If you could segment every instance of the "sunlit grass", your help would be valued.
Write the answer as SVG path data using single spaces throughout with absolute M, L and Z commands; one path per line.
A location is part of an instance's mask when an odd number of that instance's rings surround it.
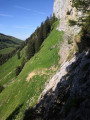
M 24 112 L 26 108 L 30 106 L 34 106 L 36 103 L 40 94 L 44 88 L 45 82 L 52 77 L 52 75 L 57 71 L 52 69 L 50 69 L 52 65 L 53 66 L 58 67 L 59 65 L 59 61 L 60 57 L 58 54 L 59 49 L 58 45 L 61 43 L 62 39 L 63 32 L 60 32 L 56 30 L 56 28 L 58 24 L 59 21 L 57 21 L 53 30 L 47 38 L 43 43 L 39 52 L 35 54 L 35 56 L 27 62 L 21 73 L 19 75 L 14 81 L 13 83 L 9 84 L 10 85 L 6 87 L 0 95 L 0 119 L 5 120 L 19 105 L 23 104 L 22 109 L 21 107 L 20 111 L 16 117 L 17 120 L 21 120 L 23 117 Z M 2 71 L 0 76 L 1 76 L 0 80 L 1 79 L 7 74 L 15 69 L 15 68 L 19 63 L 20 65 L 21 60 L 17 60 L 17 56 L 15 56 L 8 61 L 8 62 L 1 66 Z M 29 81 L 30 82 L 26 82 L 26 80 L 31 71 L 36 71 L 37 74 L 37 71 L 43 70 L 45 69 L 46 71 L 46 75 L 45 73 L 41 74 L 40 73 L 32 77 Z M 12 72 L 13 76 L 12 74 L 13 77 L 9 78 L 5 78 L 3 83 L 3 80 L 1 80 L 2 85 L 3 84 L 7 83 L 7 81 L 11 81 L 14 76 L 14 73 Z M 9 69 L 7 68 L 10 67 Z

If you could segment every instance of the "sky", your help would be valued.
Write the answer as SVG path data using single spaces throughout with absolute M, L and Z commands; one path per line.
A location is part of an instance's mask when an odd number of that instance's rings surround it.
M 52 15 L 53 11 L 53 8 L 54 0 L 0 0 L 0 33 L 7 34 L 5 35 L 10 35 L 18 38 L 24 40 L 30 36 L 35 30 L 39 25 L 40 27 L 41 22 L 45 21 L 46 17 Z

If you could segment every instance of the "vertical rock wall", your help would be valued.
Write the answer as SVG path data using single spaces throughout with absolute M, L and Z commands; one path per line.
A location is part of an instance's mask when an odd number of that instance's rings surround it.
M 72 1 L 73 0 L 54 0 L 53 14 L 56 16 L 54 17 L 58 17 L 56 18 L 60 19 L 60 21 L 59 25 L 57 29 L 60 31 L 64 31 L 68 34 L 72 34 L 75 35 L 79 33 L 80 29 L 77 25 L 76 25 L 72 27 L 70 27 L 68 21 L 71 20 L 77 20 L 78 16 L 79 18 L 78 12 L 74 6 L 73 8 Z
M 71 0 L 54 0 L 54 5 L 53 12 L 57 18 L 62 18 L 63 16 L 63 14 L 64 16 L 66 11 L 68 11 L 66 10 L 70 8 L 70 4 Z

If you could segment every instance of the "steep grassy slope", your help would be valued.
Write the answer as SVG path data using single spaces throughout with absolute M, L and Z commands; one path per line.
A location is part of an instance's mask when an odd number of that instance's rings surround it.
M 20 59 L 18 59 L 17 54 L 6 62 L 6 63 L 0 66 L 0 83 L 4 86 L 6 87 L 7 86 L 12 82 L 13 82 L 13 81 L 15 78 L 15 70 L 18 65 L 20 65 L 23 58 L 24 56 L 25 58 L 25 47 L 20 53 Z
M 59 66 L 59 62 L 60 56 L 58 55 L 59 47 L 58 47 L 60 44 L 62 40 L 62 38 L 63 32 L 60 32 L 56 30 L 56 25 L 57 27 L 58 23 L 57 21 L 53 30 L 47 38 L 43 43 L 41 47 L 41 49 L 33 58 L 28 61 L 22 71 L 16 79 L 12 82 L 11 83 L 13 77 L 9 78 L 11 74 L 8 74 L 9 73 L 15 69 L 15 66 L 19 64 L 15 55 L 12 59 L 10 59 L 8 62 L 1 66 L 2 71 L 4 71 L 5 72 L 1 73 L 1 82 L 4 86 L 9 80 L 9 84 L 3 91 L 0 95 L 0 119 L 5 120 L 7 117 L 7 120 L 12 120 L 12 118 L 17 120 L 21 120 L 23 118 L 25 110 L 27 107 L 35 105 L 35 104 L 37 101 L 40 94 L 44 88 L 45 82 L 57 71 Z M 10 67 L 11 62 L 10 61 L 12 60 L 12 64 L 14 61 L 16 65 L 11 68 L 7 71 L 5 71 L 3 70 L 9 67 Z M 3 78 L 7 72 L 8 75 L 8 79 L 6 76 L 3 81 Z M 14 76 L 13 74 L 12 76 Z
M 20 45 L 23 41 L 14 37 L 5 35 L 0 33 L 0 54 L 5 54 L 10 52 L 15 49 L 18 45 Z

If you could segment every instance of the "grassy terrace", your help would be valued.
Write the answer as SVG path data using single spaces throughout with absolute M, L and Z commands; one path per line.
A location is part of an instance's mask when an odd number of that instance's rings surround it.
M 27 62 L 25 66 L 22 71 L 17 78 L 13 77 L 15 76 L 15 70 L 16 66 L 20 64 L 21 60 L 23 57 L 24 56 L 23 53 L 25 50 L 22 51 L 22 56 L 20 60 L 17 59 L 17 55 L 10 59 L 10 60 L 0 67 L 0 83 L 4 85 L 6 87 L 0 95 L 0 120 L 9 120 L 10 117 L 17 120 L 22 120 L 25 110 L 30 106 L 34 106 L 36 103 L 40 94 L 44 88 L 45 82 L 51 78 L 49 77 L 52 77 L 58 69 L 59 65 L 59 61 L 60 57 L 58 54 L 59 49 L 58 45 L 62 42 L 62 38 L 63 32 L 60 32 L 56 30 L 56 28 L 58 24 L 59 21 L 57 21 L 53 30 L 49 35 L 45 41 L 43 43 L 39 52 L 35 54 L 35 56 Z M 18 111 L 17 113 L 14 111 Z

